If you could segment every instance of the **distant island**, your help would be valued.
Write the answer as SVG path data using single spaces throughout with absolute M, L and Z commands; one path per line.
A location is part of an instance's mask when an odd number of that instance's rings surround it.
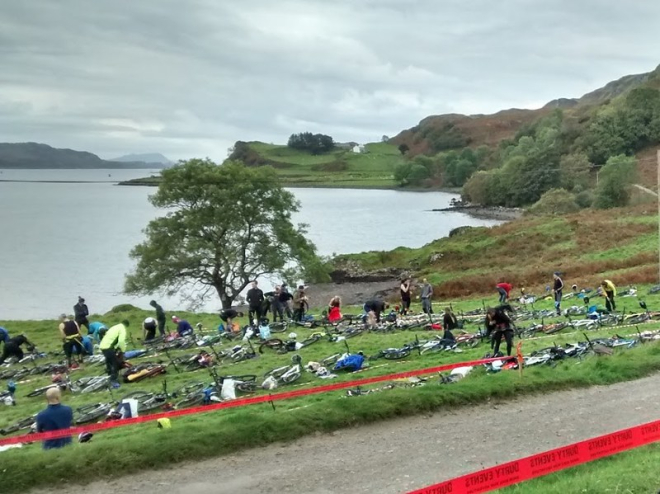
M 171 161 L 159 154 L 137 155 L 124 156 L 121 160 L 104 160 L 92 153 L 67 149 L 57 149 L 45 144 L 30 142 L 26 143 L 0 143 L 0 169 L 144 169 L 163 168 L 171 165 Z M 137 158 L 142 156 L 148 157 L 149 161 Z M 151 157 L 158 157 L 159 161 L 151 161 Z M 133 156 L 137 159 L 125 159 Z
M 143 154 L 130 154 L 126 155 L 116 158 L 111 159 L 110 161 L 117 162 L 133 162 L 131 163 L 142 162 L 151 165 L 160 165 L 169 166 L 175 163 L 173 162 L 163 155 L 159 153 L 145 153 Z

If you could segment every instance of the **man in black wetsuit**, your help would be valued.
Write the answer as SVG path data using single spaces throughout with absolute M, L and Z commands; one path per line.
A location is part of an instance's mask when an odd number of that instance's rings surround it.
M 155 309 L 156 313 L 156 319 L 159 332 L 161 336 L 165 336 L 166 315 L 162 306 L 158 304 L 155 300 L 150 301 L 150 305 Z
M 24 334 L 20 334 L 5 341 L 2 355 L 0 357 L 0 364 L 4 363 L 6 359 L 12 357 L 16 357 L 19 361 L 24 357 L 24 353 L 21 347 L 24 343 L 29 351 L 34 351 L 34 346 L 28 339 Z
M 389 308 L 388 304 L 380 300 L 368 300 L 364 305 L 364 311 L 368 314 L 373 311 L 377 323 L 379 323 L 381 319 L 380 317 L 382 312 Z
M 246 296 L 246 300 L 249 306 L 249 313 L 250 325 L 256 320 L 258 325 L 258 321 L 262 318 L 262 305 L 264 301 L 264 295 L 262 290 L 258 288 L 258 283 L 256 280 L 252 282 L 252 288 L 248 291 Z
M 506 313 L 503 308 L 488 308 L 486 318 L 487 331 L 492 335 L 493 349 L 493 356 L 498 356 L 502 337 L 505 339 L 507 346 L 507 355 L 511 356 L 513 341 L 513 336 L 512 321 Z

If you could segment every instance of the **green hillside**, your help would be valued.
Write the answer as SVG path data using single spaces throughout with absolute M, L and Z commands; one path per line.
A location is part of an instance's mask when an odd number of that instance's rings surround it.
M 333 151 L 316 155 L 282 145 L 268 144 L 260 142 L 246 142 L 238 141 L 229 159 L 241 161 L 250 166 L 272 165 L 281 177 L 284 184 L 290 186 L 327 187 L 386 188 L 397 186 L 394 179 L 394 169 L 405 160 L 395 145 L 386 143 L 371 143 L 364 146 L 363 152 L 359 153 L 353 152 L 352 147 L 336 147 Z

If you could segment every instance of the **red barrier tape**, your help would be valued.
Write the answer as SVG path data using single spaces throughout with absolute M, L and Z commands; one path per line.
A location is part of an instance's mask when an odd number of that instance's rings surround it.
M 295 390 L 273 394 L 238 399 L 226 402 L 186 409 L 152 414 L 144 416 L 90 425 L 57 431 L 23 435 L 0 439 L 0 446 L 61 438 L 84 432 L 93 432 L 120 427 L 128 426 L 164 418 L 170 418 L 250 405 L 259 403 L 279 401 L 303 396 L 324 393 L 359 386 L 452 370 L 459 367 L 475 366 L 501 360 L 503 358 L 491 358 L 472 361 L 447 364 L 430 368 L 421 369 L 337 383 L 306 389 Z
M 488 492 L 595 460 L 652 443 L 660 440 L 660 420 L 608 434 L 499 465 L 410 492 L 409 494 L 478 494 Z

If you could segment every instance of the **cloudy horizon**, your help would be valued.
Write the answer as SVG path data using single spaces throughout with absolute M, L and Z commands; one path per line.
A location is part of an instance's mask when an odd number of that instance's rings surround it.
M 292 132 L 311 131 L 329 134 L 339 141 L 376 142 L 383 135 L 393 136 L 430 115 L 448 113 L 491 113 L 508 108 L 537 108 L 558 97 L 578 97 L 624 75 L 652 71 L 660 62 L 660 37 L 656 36 L 660 4 L 643 1 L 504 0 L 500 3 L 483 0 L 437 2 L 433 0 L 284 0 L 280 2 L 249 0 L 224 5 L 210 0 L 150 0 L 132 1 L 37 0 L 5 3 L 0 15 L 0 142 L 32 141 L 92 152 L 107 159 L 130 153 L 160 152 L 172 160 L 203 156 L 222 161 L 236 139 L 284 143 Z

